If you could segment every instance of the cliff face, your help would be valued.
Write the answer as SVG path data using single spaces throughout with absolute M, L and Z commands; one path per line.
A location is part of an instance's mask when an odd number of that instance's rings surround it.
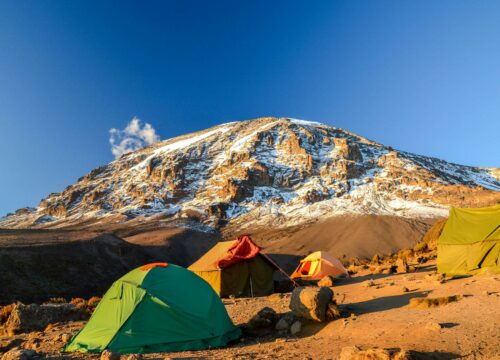
M 107 165 L 95 169 L 59 193 L 50 194 L 35 208 L 22 209 L 0 220 L 0 227 L 15 228 L 29 227 L 40 228 L 54 228 L 82 224 L 89 221 L 122 222 L 140 219 L 145 222 L 166 219 L 190 218 L 214 228 L 224 224 L 252 224 L 280 226 L 294 225 L 343 214 L 360 214 L 393 215 L 407 217 L 436 217 L 446 215 L 448 206 L 484 206 L 500 202 L 500 190 L 499 169 L 485 169 L 448 163 L 442 160 L 399 151 L 338 128 L 317 123 L 285 118 L 260 118 L 253 120 L 225 124 L 195 133 L 167 140 L 125 155 Z

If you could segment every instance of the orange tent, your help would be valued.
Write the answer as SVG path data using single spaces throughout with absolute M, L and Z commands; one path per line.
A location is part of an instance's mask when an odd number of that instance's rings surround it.
M 338 277 L 342 275 L 348 276 L 348 272 L 339 260 L 328 253 L 323 251 L 317 251 L 309 255 L 302 260 L 296 270 L 292 273 L 291 278 L 300 278 L 306 280 L 320 280 L 325 276 L 330 275 L 334 277 Z

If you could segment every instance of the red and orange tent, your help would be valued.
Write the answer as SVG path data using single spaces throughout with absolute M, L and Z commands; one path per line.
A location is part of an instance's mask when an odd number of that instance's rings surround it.
M 240 236 L 236 240 L 230 241 L 224 241 L 217 244 L 188 268 L 190 270 L 202 278 L 211 285 L 214 290 L 222 297 L 233 296 L 260 296 L 272 294 L 274 288 L 273 275 L 275 270 L 279 270 L 272 260 L 262 253 L 260 247 L 253 242 L 249 236 Z
M 338 259 L 326 252 L 322 251 L 317 251 L 309 255 L 302 260 L 297 268 L 290 277 L 293 279 L 314 280 L 319 280 L 328 275 L 335 277 L 344 276 L 348 276 L 348 272 L 343 265 Z

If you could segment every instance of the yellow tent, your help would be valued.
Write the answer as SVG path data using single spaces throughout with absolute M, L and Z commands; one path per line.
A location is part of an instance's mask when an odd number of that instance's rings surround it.
M 437 268 L 440 273 L 453 274 L 473 274 L 485 271 L 491 269 L 496 272 L 500 272 L 500 204 L 495 206 L 484 208 L 451 208 L 449 217 L 438 240 L 438 245 Z
M 319 280 L 328 275 L 335 277 L 342 276 L 348 276 L 348 272 L 343 265 L 338 259 L 326 252 L 322 251 L 317 251 L 309 255 L 302 260 L 296 270 L 292 273 L 291 278 L 300 278 L 306 280 Z

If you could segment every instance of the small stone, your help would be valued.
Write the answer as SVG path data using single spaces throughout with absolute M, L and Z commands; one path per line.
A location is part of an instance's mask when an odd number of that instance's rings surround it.
M 439 323 L 435 322 L 430 322 L 425 325 L 425 327 L 426 329 L 434 331 L 439 331 L 442 327 Z
M 301 331 L 301 327 L 302 325 L 300 321 L 295 321 L 290 328 L 290 331 L 291 335 L 296 335 Z
M 272 302 L 278 302 L 282 300 L 284 296 L 283 294 L 279 293 L 272 293 L 268 298 L 269 301 Z
M 482 294 L 488 296 L 492 294 L 493 293 L 487 290 L 486 290 L 482 292 Z
M 399 273 L 407 273 L 408 271 L 408 265 L 405 259 L 404 259 L 401 258 L 396 261 L 396 272 Z
M 104 350 L 101 354 L 100 360 L 120 360 L 120 354 L 115 352 L 112 352 L 108 350 Z
M 403 287 L 402 290 L 405 294 L 406 293 L 410 291 L 407 287 Z
M 278 330 L 287 330 L 290 325 L 286 318 L 281 318 L 276 324 L 275 329 Z
M 333 287 L 334 285 L 334 277 L 329 275 L 326 276 L 322 278 L 322 279 L 318 281 L 317 285 L 321 287 L 323 286 L 328 287 Z
M 66 343 L 72 338 L 72 334 L 68 333 L 65 333 L 61 334 L 60 338 L 62 342 Z
M 443 274 L 437 273 L 429 273 L 431 274 L 426 274 L 424 278 L 426 281 L 433 282 L 442 283 L 445 281 L 445 277 Z
M 143 358 L 142 354 L 131 354 L 126 357 L 126 360 L 142 360 Z
M 375 285 L 374 281 L 372 279 L 365 281 L 363 284 L 364 287 L 371 287 Z
M 335 300 L 332 300 L 328 305 L 326 313 L 326 320 L 329 321 L 331 321 L 340 318 L 341 316 L 340 310 Z

